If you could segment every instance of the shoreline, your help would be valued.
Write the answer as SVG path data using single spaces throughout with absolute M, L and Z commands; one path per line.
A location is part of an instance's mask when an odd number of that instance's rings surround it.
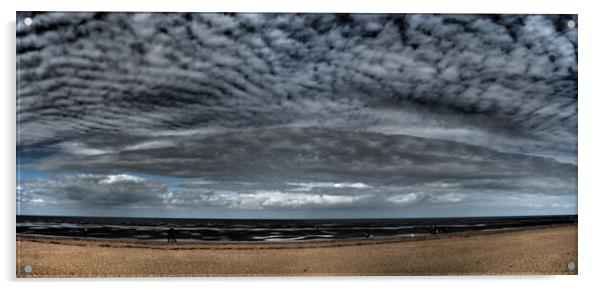
M 455 237 L 465 237 L 480 236 L 543 229 L 575 226 L 578 224 L 559 224 L 557 225 L 551 225 L 529 226 L 513 228 L 505 228 L 481 231 L 476 231 L 430 235 L 421 235 L 412 237 L 408 236 L 386 236 L 369 238 L 329 239 L 295 240 L 285 241 L 207 241 L 203 240 L 195 241 L 183 241 L 175 243 L 169 243 L 164 240 L 146 240 L 122 238 L 115 239 L 109 238 L 105 239 L 101 238 L 66 236 L 39 235 L 25 234 L 16 234 L 16 241 L 20 240 L 37 243 L 45 243 L 60 244 L 78 246 L 87 246 L 91 243 L 101 243 L 124 244 L 128 248 L 153 248 L 152 245 L 159 249 L 213 249 L 217 246 L 230 246 L 255 245 L 267 246 L 266 248 L 328 247 L 329 245 L 333 247 L 372 244 L 380 244 L 443 239 Z M 78 245 L 77 241 L 87 243 Z M 178 246 L 186 246 L 186 248 L 176 247 Z
M 429 275 L 576 274 L 577 270 L 567 272 L 566 265 L 570 262 L 577 263 L 577 224 L 571 225 L 539 226 L 498 231 L 443 234 L 435 236 L 407 238 L 377 238 L 373 239 L 288 242 L 195 242 L 170 244 L 158 241 L 104 240 L 85 238 L 69 238 L 17 236 L 17 277 L 145 277 L 168 276 L 293 276 L 370 275 Z M 34 271 L 29 274 L 22 271 L 22 265 L 32 265 Z

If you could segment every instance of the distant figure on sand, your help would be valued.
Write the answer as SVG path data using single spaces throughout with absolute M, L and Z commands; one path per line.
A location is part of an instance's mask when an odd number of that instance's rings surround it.
M 439 234 L 439 230 L 437 226 L 435 225 L 431 225 L 430 229 L 430 233 L 431 235 L 435 235 Z
M 171 226 L 168 231 L 168 236 L 167 243 L 172 242 L 176 243 L 176 231 L 173 226 Z

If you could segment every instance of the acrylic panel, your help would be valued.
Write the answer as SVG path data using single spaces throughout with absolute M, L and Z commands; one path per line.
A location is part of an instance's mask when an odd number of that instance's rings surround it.
M 391 275 L 466 275 L 577 274 L 577 15 L 449 14 L 229 13 L 17 12 L 17 114 L 16 277 L 256 276 Z

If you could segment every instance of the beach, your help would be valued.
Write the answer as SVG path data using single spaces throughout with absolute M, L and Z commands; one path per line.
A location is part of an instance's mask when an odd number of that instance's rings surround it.
M 577 267 L 573 270 L 567 270 L 567 265 L 572 262 L 577 266 L 577 225 L 548 226 L 506 231 L 479 233 L 447 234 L 430 237 L 347 240 L 336 241 L 235 243 L 176 243 L 80 239 L 72 238 L 17 236 L 17 277 L 137 277 L 160 276 L 341 276 L 354 275 L 366 276 L 413 275 L 490 275 L 577 274 Z M 25 265 L 31 265 L 31 273 L 26 273 L 23 269 Z

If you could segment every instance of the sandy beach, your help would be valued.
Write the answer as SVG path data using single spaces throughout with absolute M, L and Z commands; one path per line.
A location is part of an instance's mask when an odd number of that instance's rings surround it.
M 160 242 L 117 241 L 17 236 L 17 277 L 106 277 L 181 276 L 313 276 L 336 275 L 494 275 L 509 274 L 516 275 L 539 274 L 577 274 L 576 268 L 572 271 L 567 270 L 567 263 L 574 262 L 577 266 L 577 225 L 526 229 L 492 233 L 442 235 L 430 238 L 357 240 L 289 243 L 187 243 L 169 244 Z M 22 270 L 24 265 L 31 265 L 31 274 Z

